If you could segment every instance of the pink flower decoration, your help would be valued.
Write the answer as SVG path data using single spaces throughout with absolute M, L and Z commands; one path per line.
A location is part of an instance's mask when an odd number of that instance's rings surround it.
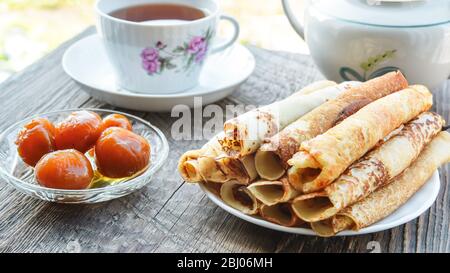
M 159 53 L 157 49 L 153 48 L 145 48 L 141 53 L 142 62 L 142 66 L 150 75 L 156 73 L 160 70 L 161 64 L 160 60 L 159 59 Z
M 189 43 L 188 48 L 188 52 L 195 55 L 195 59 L 194 59 L 196 63 L 203 61 L 203 60 L 206 55 L 208 47 L 207 43 L 204 37 L 198 36 L 194 36 Z
M 194 36 L 189 43 L 188 48 L 188 52 L 192 54 L 194 54 L 206 47 L 206 43 L 204 38 L 200 36 Z
M 205 47 L 205 48 L 201 50 L 196 54 L 195 58 L 195 62 L 200 63 L 198 62 L 202 62 L 206 55 L 207 51 L 207 47 Z
M 141 57 L 143 60 L 154 61 L 152 60 L 157 60 L 159 57 L 159 53 L 157 49 L 155 48 L 145 48 L 141 53 Z
M 158 72 L 159 71 L 161 66 L 161 62 L 157 60 L 153 61 L 143 61 L 143 67 L 149 74 L 153 74 Z

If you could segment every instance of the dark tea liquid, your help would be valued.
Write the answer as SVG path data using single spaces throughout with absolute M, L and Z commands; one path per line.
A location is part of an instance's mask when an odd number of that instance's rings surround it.
M 110 13 L 111 16 L 121 19 L 129 21 L 137 22 L 141 22 L 157 20 L 176 20 L 191 21 L 200 19 L 206 16 L 205 12 L 199 9 L 190 6 L 178 4 L 145 4 L 141 5 L 132 6 L 117 10 Z

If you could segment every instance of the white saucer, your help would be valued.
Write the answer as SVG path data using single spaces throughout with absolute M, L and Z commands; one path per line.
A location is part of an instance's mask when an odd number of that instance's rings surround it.
M 99 36 L 95 34 L 87 37 L 73 44 L 65 53 L 62 60 L 63 68 L 67 74 L 84 87 L 83 90 L 96 99 L 107 102 L 112 105 L 130 109 L 145 111 L 170 111 L 174 105 L 183 104 L 193 107 L 194 101 L 194 96 L 201 96 L 203 104 L 208 104 L 219 100 L 229 95 L 243 82 L 248 78 L 255 68 L 255 59 L 248 49 L 238 43 L 223 52 L 211 55 L 206 61 L 200 77 L 200 84 L 196 87 L 180 93 L 167 95 L 153 95 L 128 92 L 119 88 L 116 84 L 112 68 L 101 43 Z
M 358 235 L 377 232 L 389 229 L 406 223 L 418 217 L 428 209 L 435 201 L 438 195 L 440 187 L 440 182 L 439 173 L 435 171 L 429 181 L 403 205 L 392 214 L 380 221 L 358 231 L 344 231 L 337 234 L 336 236 L 343 236 Z M 311 229 L 291 227 L 286 227 L 269 222 L 257 216 L 253 216 L 247 215 L 225 204 L 220 197 L 216 196 L 213 192 L 209 191 L 206 187 L 200 184 L 201 189 L 203 190 L 209 199 L 224 210 L 241 219 L 263 227 L 279 231 L 297 234 L 316 236 L 316 235 Z

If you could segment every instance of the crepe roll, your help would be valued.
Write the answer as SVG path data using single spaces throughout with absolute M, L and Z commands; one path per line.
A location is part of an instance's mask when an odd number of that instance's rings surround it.
M 259 205 L 257 199 L 253 195 L 247 188 L 245 185 L 243 185 L 237 181 L 233 180 L 225 183 L 221 186 L 220 192 L 220 196 L 225 203 L 234 208 L 246 214 L 253 215 L 258 213 Z
M 218 139 L 223 137 L 223 132 L 222 132 L 210 140 L 199 149 L 195 150 L 191 150 L 184 153 L 180 158 L 178 164 L 178 171 L 182 177 L 186 182 L 199 182 L 204 180 L 201 174 L 199 165 L 198 158 L 203 157 L 208 157 L 213 158 L 223 154 L 220 146 L 217 141 Z
M 228 121 L 224 122 L 224 129 L 225 135 L 223 139 L 218 140 L 223 149 L 229 156 L 240 157 L 256 152 L 264 139 L 271 137 L 292 122 L 328 100 L 334 98 L 344 91 L 344 85 L 334 85 L 303 95 L 295 95 L 266 106 L 252 110 Z
M 199 150 L 192 150 L 185 153 L 180 157 L 178 165 L 178 170 L 183 179 L 184 180 L 188 182 L 198 182 L 203 180 L 200 174 L 197 160 L 198 158 L 202 153 L 201 149 L 197 149 Z
M 276 180 L 280 178 L 284 175 L 286 171 L 278 155 L 271 151 L 266 151 L 259 149 L 255 154 L 255 167 L 258 174 L 261 178 L 269 180 Z
M 354 225 L 354 223 L 352 219 L 346 216 L 338 215 L 337 215 L 327 219 L 316 222 L 311 223 L 311 229 L 318 235 L 322 237 L 330 237 L 336 235 L 338 232 L 349 229 Z
M 437 114 L 430 112 L 425 112 L 420 115 L 408 123 L 395 135 L 369 153 L 363 158 L 350 166 L 335 182 L 325 188 L 323 192 L 318 192 L 297 197 L 293 202 L 293 209 L 302 220 L 309 222 L 316 222 L 331 217 L 344 208 L 362 199 L 377 189 L 383 186 L 409 166 L 417 157 L 427 143 L 440 132 L 445 122 L 442 117 Z
M 440 165 L 450 162 L 450 134 L 446 132 L 440 132 L 424 149 L 416 160 L 401 174 L 393 179 L 391 183 L 379 189 L 371 194 L 366 198 L 346 208 L 333 217 L 316 223 L 312 223 L 312 227 L 320 236 L 331 236 L 343 230 L 353 229 L 358 230 L 368 226 L 386 217 L 391 214 L 410 199 L 428 180 Z
M 289 183 L 287 178 L 283 178 L 277 181 L 258 181 L 251 184 L 247 187 L 250 192 L 262 203 L 266 205 L 270 206 L 274 205 L 278 203 L 287 202 L 299 194 Z
M 179 160 L 178 169 L 181 175 L 185 181 L 193 183 L 197 182 L 206 181 L 221 183 L 231 180 L 237 180 L 241 183 L 247 184 L 256 179 L 257 175 L 254 164 L 254 155 L 251 154 L 241 158 L 233 158 L 225 154 L 216 140 L 223 134 L 220 134 L 213 138 L 200 149 L 186 152 Z
M 294 213 L 291 208 L 290 203 L 279 203 L 274 205 L 270 206 L 262 204 L 260 208 L 260 216 L 264 219 L 282 226 L 290 227 L 301 226 L 304 222 L 299 219 Z
M 301 143 L 323 133 L 360 109 L 369 103 L 392 93 L 408 87 L 407 81 L 404 77 L 401 72 L 391 72 L 384 75 L 359 84 L 355 83 L 351 84 L 348 89 L 333 100 L 328 101 L 297 120 L 272 137 L 264 141 L 264 143 L 257 152 L 256 159 L 263 163 L 267 160 L 271 164 L 260 164 L 256 163 L 257 170 L 260 176 L 266 179 L 280 175 L 276 179 L 281 176 L 288 167 L 287 161 L 299 150 Z
M 234 158 L 227 156 L 210 157 L 206 156 L 201 156 L 196 160 L 186 161 L 187 169 L 196 168 L 196 173 L 200 175 L 200 180 L 196 180 L 196 182 L 203 181 L 222 183 L 232 180 L 237 180 L 243 184 L 248 184 L 258 177 L 254 165 L 254 155 L 248 155 L 242 158 Z
M 329 185 L 345 171 L 352 163 L 360 158 L 393 130 L 430 108 L 432 104 L 432 95 L 425 86 L 415 85 L 379 99 L 369 104 L 324 133 L 302 143 L 299 151 L 288 162 L 291 167 L 288 173 L 290 182 L 295 188 L 300 189 L 305 193 L 318 191 Z

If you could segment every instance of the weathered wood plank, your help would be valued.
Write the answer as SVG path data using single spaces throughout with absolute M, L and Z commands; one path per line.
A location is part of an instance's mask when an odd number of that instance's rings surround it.
M 415 220 L 394 229 L 374 234 L 349 237 L 321 238 L 288 234 L 265 229 L 243 221 L 227 213 L 210 202 L 197 186 L 184 183 L 175 171 L 178 158 L 184 151 L 202 146 L 205 140 L 186 140 L 176 141 L 170 137 L 171 124 L 176 120 L 167 114 L 138 112 L 119 109 L 142 117 L 161 128 L 168 138 L 171 149 L 170 157 L 153 181 L 143 189 L 126 197 L 95 205 L 65 205 L 48 203 L 30 198 L 16 191 L 0 182 L 0 252 L 64 252 L 68 251 L 99 252 L 261 252 L 368 252 L 373 241 L 377 242 L 383 252 L 450 252 L 449 225 L 449 215 L 450 199 L 448 182 L 449 165 L 440 170 L 442 189 L 436 202 L 431 209 Z M 60 62 L 64 50 L 75 41 L 93 32 L 92 27 L 22 72 L 17 74 L 0 86 L 0 128 L 4 128 L 15 121 L 32 114 L 62 108 L 85 107 L 115 108 L 91 98 L 63 72 Z M 217 103 L 222 108 L 229 104 L 266 104 L 284 97 L 306 84 L 321 78 L 309 57 L 296 54 L 269 51 L 252 47 L 257 64 L 254 74 L 232 96 Z M 435 110 L 450 120 L 450 85 L 448 81 L 435 92 Z

